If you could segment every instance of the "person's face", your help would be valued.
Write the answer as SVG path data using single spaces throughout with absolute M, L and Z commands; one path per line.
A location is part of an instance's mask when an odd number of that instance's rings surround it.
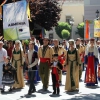
M 43 45 L 48 45 L 49 41 L 48 39 L 43 39 Z
M 54 40 L 54 45 L 57 46 L 59 45 L 59 41 L 58 40 Z
M 70 48 L 74 48 L 74 44 L 72 43 L 70 43 L 69 46 Z
M 95 45 L 94 44 L 94 41 L 90 41 L 91 46 Z
M 19 48 L 19 43 L 15 43 L 15 48 Z
M 29 43 L 29 49 L 32 50 L 33 50 L 34 45 L 31 43 Z
M 89 42 L 89 40 L 86 40 L 86 44 L 90 43 Z
M 64 40 L 62 44 L 65 45 L 66 45 L 66 42 Z
M 7 45 L 9 48 L 11 44 L 10 43 L 9 41 L 7 44 Z
M 6 63 L 10 62 L 9 59 L 6 59 Z
M 0 43 L 0 49 L 2 49 L 3 45 L 4 44 Z
M 54 61 L 58 61 L 58 57 L 53 57 Z
M 78 45 L 82 42 L 79 40 L 78 40 L 76 41 L 76 45 Z
M 97 42 L 98 47 L 100 44 L 100 42 Z

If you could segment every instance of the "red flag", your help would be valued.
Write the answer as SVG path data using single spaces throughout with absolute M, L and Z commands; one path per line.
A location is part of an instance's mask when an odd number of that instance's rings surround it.
M 85 38 L 88 39 L 89 39 L 89 34 L 90 36 L 89 31 L 89 22 L 90 21 L 86 20 L 86 27 Z

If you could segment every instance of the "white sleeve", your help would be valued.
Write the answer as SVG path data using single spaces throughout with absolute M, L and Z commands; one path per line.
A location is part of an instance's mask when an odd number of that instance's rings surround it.
M 4 48 L 3 53 L 4 51 L 3 55 L 6 59 L 7 57 L 7 52 Z

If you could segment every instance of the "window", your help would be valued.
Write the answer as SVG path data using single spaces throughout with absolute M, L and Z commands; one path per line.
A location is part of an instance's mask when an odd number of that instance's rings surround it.
M 66 15 L 66 23 L 67 21 L 70 25 L 70 23 L 71 16 L 70 15 Z

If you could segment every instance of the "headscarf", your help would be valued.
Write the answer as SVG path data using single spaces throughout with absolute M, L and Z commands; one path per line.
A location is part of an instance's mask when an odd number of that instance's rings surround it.
M 15 43 L 19 43 L 19 47 L 21 50 L 22 51 L 23 51 L 22 44 L 20 41 L 21 40 L 16 40 Z M 14 46 L 15 48 L 15 45 Z
M 95 40 L 94 41 L 94 51 L 93 51 L 96 58 L 98 58 L 99 54 L 98 56 L 98 51 Z M 89 49 L 91 45 L 89 40 L 89 43 L 88 43 L 85 51 L 85 55 L 88 55 Z
M 70 39 L 68 42 L 68 45 L 73 44 L 75 49 L 76 47 L 76 45 L 74 39 Z M 69 47 L 68 46 L 68 48 L 69 48 Z

